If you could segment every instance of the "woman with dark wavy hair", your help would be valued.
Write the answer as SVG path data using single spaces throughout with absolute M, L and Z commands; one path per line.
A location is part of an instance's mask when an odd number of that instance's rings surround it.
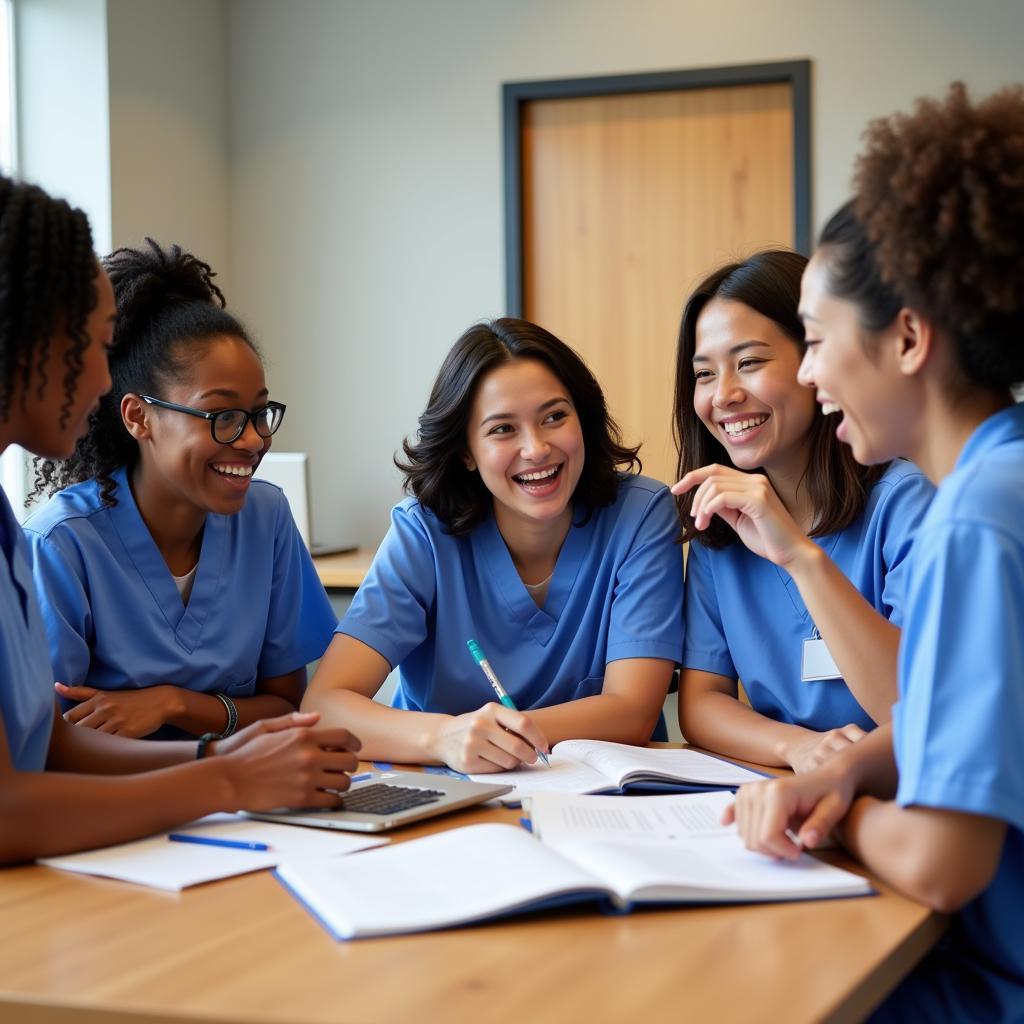
M 1024 379 L 1024 87 L 1014 86 L 975 103 L 957 83 L 943 99 L 918 101 L 915 111 L 872 122 L 855 177 L 855 198 L 828 221 L 803 281 L 801 308 L 809 346 L 801 371 L 858 462 L 876 466 L 902 453 L 915 460 L 939 489 L 915 537 L 908 576 L 899 672 L 899 702 L 891 722 L 810 774 L 741 789 L 734 812 L 748 846 L 785 859 L 833 834 L 888 885 L 953 917 L 948 935 L 871 1018 L 878 1021 L 1023 1021 L 1024 1017 L 1024 946 L 1020 938 L 1024 897 L 1024 630 L 1024 407 L 1014 403 L 1013 391 Z
M 920 471 L 903 459 L 878 467 L 859 467 L 797 375 L 804 348 L 798 309 L 800 281 L 807 259 L 793 251 L 768 250 L 714 271 L 695 290 L 685 305 L 680 328 L 674 427 L 680 448 L 679 510 L 690 547 L 686 587 L 686 636 L 679 706 L 681 728 L 688 740 L 722 753 L 762 763 L 808 770 L 889 718 L 896 695 L 896 661 L 906 560 L 915 528 L 934 492 Z M 750 704 L 737 699 L 740 679 Z
M 155 744 L 72 726 L 56 714 L 47 640 L 33 584 L 25 539 L 5 495 L 0 491 L 0 866 L 134 839 L 216 811 L 267 810 L 286 805 L 333 807 L 341 802 L 336 790 L 346 788 L 358 743 L 345 729 L 313 730 L 318 716 L 295 713 L 251 725 L 225 740 Z M 0 451 L 16 443 L 49 460 L 69 457 L 111 382 L 107 358 L 115 333 L 116 308 L 110 280 L 93 255 L 90 229 L 84 213 L 34 187 L 0 177 Z
M 228 312 L 210 266 L 176 246 L 164 249 L 151 240 L 143 249 L 120 249 L 104 260 L 118 308 L 110 365 L 113 384 L 69 459 L 42 464 L 38 487 L 61 490 L 25 523 L 60 698 L 68 720 L 80 726 L 140 738 L 168 739 L 209 734 L 227 735 L 251 722 L 297 709 L 306 684 L 306 665 L 322 656 L 338 623 L 280 489 L 253 476 L 286 410 L 269 397 L 262 360 L 240 322 Z
M 592 738 L 642 744 L 652 737 L 682 644 L 682 562 L 671 499 L 665 486 L 627 471 L 638 465 L 635 448 L 623 447 L 596 380 L 576 353 L 544 329 L 516 318 L 471 326 L 449 351 L 434 385 L 415 442 L 406 442 L 401 467 L 412 496 L 394 508 L 390 530 L 315 676 L 303 705 L 359 731 L 368 757 L 415 763 L 443 763 L 466 772 L 493 772 L 530 762 L 560 739 Z M 476 639 L 519 710 L 495 702 L 489 684 L 466 646 Z M 391 709 L 372 699 L 393 667 L 400 668 L 400 684 Z

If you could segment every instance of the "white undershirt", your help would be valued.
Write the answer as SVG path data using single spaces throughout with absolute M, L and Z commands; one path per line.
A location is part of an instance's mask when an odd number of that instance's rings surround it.
M 184 604 L 187 605 L 193 585 L 198 567 L 198 561 L 193 569 L 183 576 L 172 576 Z

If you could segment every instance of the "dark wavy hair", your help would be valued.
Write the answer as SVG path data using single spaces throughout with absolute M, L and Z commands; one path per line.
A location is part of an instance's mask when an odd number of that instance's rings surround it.
M 125 393 L 146 394 L 161 398 L 167 383 L 187 379 L 190 367 L 202 356 L 210 339 L 226 335 L 237 338 L 256 349 L 240 322 L 224 309 L 225 298 L 213 279 L 216 275 L 209 265 L 175 245 L 165 249 L 148 237 L 144 249 L 120 248 L 102 260 L 112 284 L 117 307 L 117 317 L 110 363 L 112 387 L 91 419 L 88 433 L 80 439 L 73 454 L 67 460 L 38 462 L 33 494 L 48 493 L 91 478 L 100 482 L 102 499 L 105 505 L 116 504 L 116 485 L 111 475 L 122 466 L 133 467 L 138 457 L 138 446 L 121 419 L 120 405 Z
M 677 450 L 679 478 L 693 470 L 712 463 L 731 465 L 732 461 L 725 447 L 704 425 L 694 410 L 696 331 L 698 318 L 711 299 L 720 298 L 740 302 L 773 322 L 804 353 L 804 329 L 798 314 L 801 278 L 808 259 L 789 250 L 765 250 L 739 262 L 730 263 L 713 272 L 700 283 L 687 300 L 683 310 L 678 339 L 673 427 Z M 853 458 L 849 447 L 836 440 L 834 428 L 817 405 L 808 438 L 809 458 L 802 482 L 817 513 L 810 537 L 832 534 L 851 524 L 862 512 L 870 489 L 886 467 L 861 467 Z M 676 498 L 685 541 L 696 539 L 709 548 L 724 548 L 738 539 L 726 522 L 716 515 L 704 531 L 695 531 L 690 513 L 694 490 Z
M 611 504 L 617 497 L 621 472 L 639 471 L 638 447 L 624 447 L 618 426 L 608 412 L 600 385 L 578 354 L 545 329 L 521 319 L 503 318 L 470 327 L 456 342 L 445 358 L 421 417 L 416 442 L 403 441 L 404 460 L 394 459 L 404 476 L 404 488 L 438 516 L 449 533 L 459 536 L 468 534 L 489 516 L 493 499 L 477 472 L 469 470 L 463 461 L 472 406 L 483 377 L 500 367 L 519 360 L 534 360 L 546 366 L 567 389 L 580 422 L 585 448 L 584 467 L 571 500 L 583 513 L 584 523 L 593 509 Z
M 82 354 L 91 342 L 86 330 L 87 321 L 99 298 L 95 282 L 98 271 L 87 215 L 36 187 L 0 176 L 0 386 L 0 421 L 9 420 L 13 401 L 29 390 L 34 372 L 39 375 L 39 396 L 46 386 L 45 365 L 49 356 L 51 336 L 63 329 L 72 341 L 64 356 L 64 400 L 59 414 L 62 428 L 67 422 L 83 362 Z
M 913 112 L 873 120 L 865 133 L 866 147 L 857 162 L 854 181 L 855 199 L 837 213 L 820 238 L 835 295 L 854 301 L 866 328 L 899 310 L 897 297 L 950 333 L 964 380 L 974 387 L 1003 391 L 1024 380 L 1024 95 L 1024 86 L 1013 85 L 973 103 L 963 83 L 955 82 L 942 99 L 918 99 Z M 873 299 L 847 283 L 858 275 L 872 280 Z

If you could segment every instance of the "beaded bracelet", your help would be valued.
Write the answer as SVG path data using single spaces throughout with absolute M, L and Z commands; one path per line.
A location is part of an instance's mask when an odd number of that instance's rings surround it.
M 238 716 L 236 705 L 232 699 L 226 695 L 220 692 L 213 692 L 212 695 L 220 700 L 223 704 L 227 713 L 227 725 L 220 735 L 221 738 L 227 737 L 233 734 L 237 728 Z

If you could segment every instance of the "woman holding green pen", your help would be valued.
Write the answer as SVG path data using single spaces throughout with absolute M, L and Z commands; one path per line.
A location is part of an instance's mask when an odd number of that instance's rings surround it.
M 466 330 L 446 357 L 420 421 L 417 440 L 405 443 L 402 468 L 411 497 L 394 508 L 390 531 L 310 686 L 302 706 L 360 733 L 365 756 L 409 763 L 444 763 L 463 771 L 478 773 L 514 768 L 566 738 L 592 738 L 639 744 L 661 734 L 660 711 L 682 647 L 682 559 L 671 497 L 664 485 L 635 474 L 637 449 L 623 446 L 596 380 L 576 353 L 544 329 L 521 320 L 506 318 Z M 518 711 L 489 699 L 490 689 L 466 642 L 476 640 Z M 400 685 L 390 709 L 372 699 L 393 667 L 400 667 Z

